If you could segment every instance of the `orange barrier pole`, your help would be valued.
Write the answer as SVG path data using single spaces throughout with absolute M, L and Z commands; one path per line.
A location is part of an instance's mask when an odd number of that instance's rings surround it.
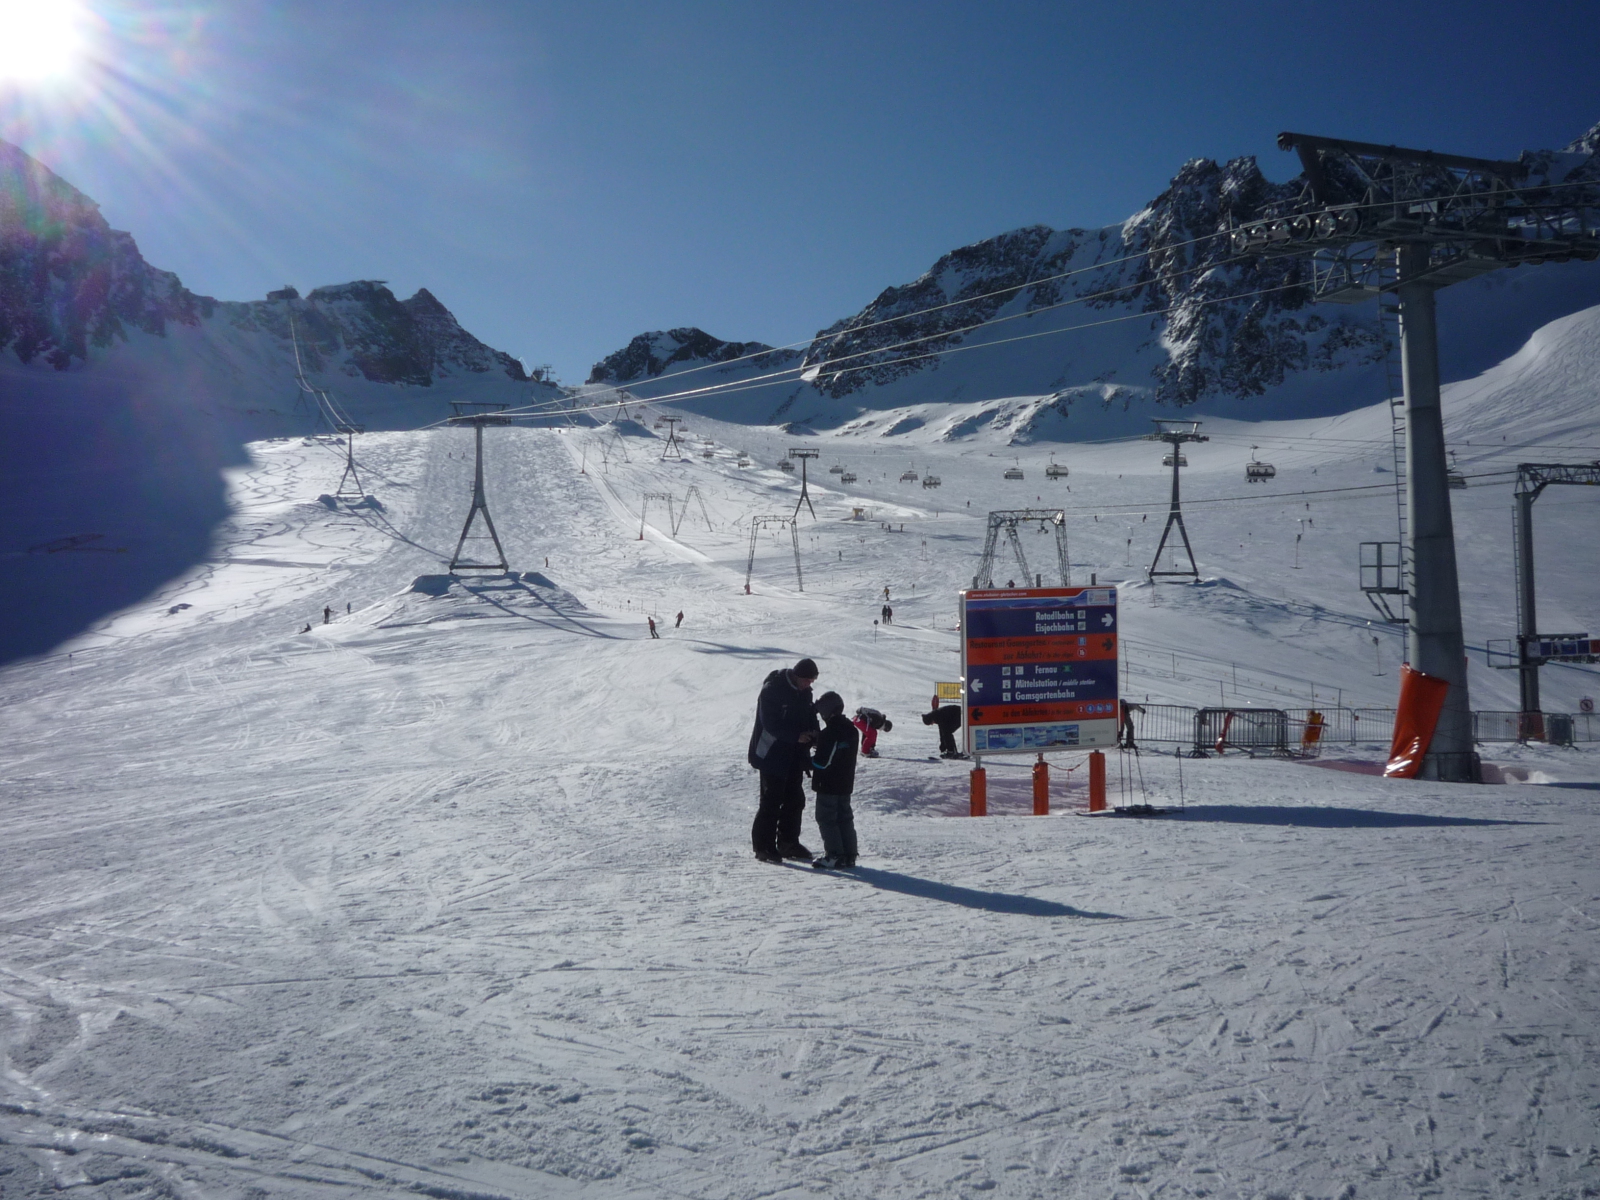
M 970 773 L 970 815 L 974 817 L 980 817 L 987 815 L 986 794 L 986 771 L 981 767 L 976 767 Z
M 1097 750 L 1090 753 L 1089 760 L 1089 812 L 1097 812 L 1106 811 L 1106 766 L 1104 753 Z
M 1230 709 L 1225 715 L 1221 731 L 1215 743 L 1215 752 L 1220 755 L 1224 753 L 1227 741 L 1227 737 L 1234 719 L 1234 712 Z
M 1049 815 L 1049 768 L 1041 753 L 1032 771 L 1033 789 L 1033 815 Z

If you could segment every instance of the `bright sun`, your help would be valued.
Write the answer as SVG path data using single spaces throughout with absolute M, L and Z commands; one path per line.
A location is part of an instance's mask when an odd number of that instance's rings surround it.
M 83 8 L 76 0 L 0 0 L 0 82 L 40 82 L 67 75 L 77 63 L 82 46 Z

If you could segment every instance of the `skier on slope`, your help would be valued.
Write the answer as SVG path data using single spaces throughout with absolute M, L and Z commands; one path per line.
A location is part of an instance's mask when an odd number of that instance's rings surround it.
M 648 616 L 647 619 L 650 636 L 654 639 L 659 639 L 659 634 L 653 616 Z
M 775 670 L 765 678 L 758 701 L 747 757 L 750 766 L 760 771 L 760 795 L 758 811 L 752 825 L 752 846 L 758 861 L 780 864 L 785 857 L 810 861 L 813 856 L 799 841 L 805 798 L 803 788 L 804 773 L 809 765 L 807 746 L 814 742 L 819 731 L 810 690 L 819 673 L 816 662 L 804 657 L 793 668 Z
M 680 627 L 684 618 L 684 614 L 681 610 L 676 614 L 675 629 Z

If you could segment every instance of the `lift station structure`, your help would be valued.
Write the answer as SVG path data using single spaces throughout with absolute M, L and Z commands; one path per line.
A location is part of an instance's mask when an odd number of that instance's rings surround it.
M 1500 268 L 1600 257 L 1600 185 L 1590 182 L 1575 186 L 1535 171 L 1535 163 L 1489 160 L 1286 132 L 1277 138 L 1280 149 L 1297 151 L 1305 171 L 1300 193 L 1272 206 L 1262 218 L 1238 225 L 1230 234 L 1234 254 L 1309 257 L 1311 299 L 1349 304 L 1387 295 L 1397 300 L 1404 401 L 1405 493 L 1401 511 L 1401 572 L 1406 601 L 1408 642 L 1415 669 L 1449 684 L 1442 711 L 1419 774 L 1423 779 L 1478 781 L 1466 674 L 1459 588 L 1441 411 L 1435 294 L 1438 289 Z

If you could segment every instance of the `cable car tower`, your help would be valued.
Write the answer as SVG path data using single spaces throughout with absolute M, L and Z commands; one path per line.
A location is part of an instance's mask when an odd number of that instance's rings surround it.
M 483 429 L 491 425 L 503 426 L 512 424 L 512 419 L 502 414 L 507 405 L 475 402 L 451 402 L 456 411 L 455 415 L 447 419 L 448 424 L 474 427 L 475 433 L 475 468 L 472 504 L 449 566 L 450 574 L 468 571 L 507 572 L 508 562 L 487 507 L 483 468 Z M 495 562 L 475 562 L 462 556 L 467 540 L 492 542 L 497 558 Z M 487 534 L 472 534 L 474 522 L 481 515 Z
M 355 434 L 364 432 L 364 426 L 345 423 L 340 423 L 335 427 L 337 432 L 347 435 L 347 458 L 345 470 L 334 494 L 336 499 L 361 501 L 366 496 L 358 476 L 353 455 L 353 440 Z
M 1155 432 L 1146 435 L 1146 440 L 1166 442 L 1171 448 L 1165 457 L 1162 465 L 1171 465 L 1173 471 L 1169 515 L 1147 575 L 1151 582 L 1158 577 L 1187 578 L 1197 582 L 1200 578 L 1181 512 L 1180 489 L 1180 469 L 1188 463 L 1180 448 L 1188 442 L 1207 442 L 1210 437 L 1197 433 L 1200 422 L 1153 418 L 1156 428 Z M 1173 526 L 1177 528 L 1190 564 L 1189 569 L 1159 570 L 1162 555 Z
M 789 449 L 788 454 L 789 459 L 796 459 L 800 461 L 802 477 L 802 487 L 793 515 L 797 518 L 802 503 L 806 506 L 815 521 L 816 515 L 808 494 L 807 471 L 807 465 L 808 461 L 819 457 L 819 451 L 813 448 L 802 447 Z
M 665 460 L 670 452 L 676 448 L 679 459 L 683 458 L 686 452 L 686 447 L 677 438 L 677 426 L 684 419 L 677 417 L 663 417 L 657 419 L 656 425 L 664 424 L 668 427 L 669 433 L 661 455 L 661 460 Z
M 1234 253 L 1308 257 L 1312 299 L 1350 304 L 1389 294 L 1398 301 L 1404 400 L 1406 491 L 1400 565 L 1408 612 L 1408 638 L 1417 671 L 1447 681 L 1449 690 L 1419 777 L 1450 781 L 1479 781 L 1465 666 L 1459 586 L 1441 411 L 1435 296 L 1439 288 L 1505 267 L 1600 258 L 1600 184 L 1565 185 L 1537 160 L 1514 162 L 1480 159 L 1285 132 L 1278 136 L 1279 149 L 1298 152 L 1306 180 L 1300 194 L 1231 232 Z

